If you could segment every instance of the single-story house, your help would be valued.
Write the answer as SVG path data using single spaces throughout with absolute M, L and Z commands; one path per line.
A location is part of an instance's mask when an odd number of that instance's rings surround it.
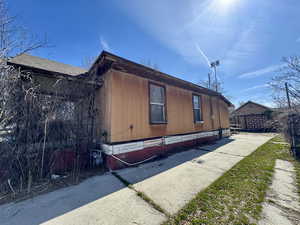
M 272 109 L 268 107 L 251 101 L 248 101 L 235 110 L 230 114 L 230 122 L 235 126 L 243 130 L 256 131 L 262 131 L 270 128 L 270 124 L 267 122 L 270 121 L 272 117 L 273 109 Z
M 96 86 L 94 105 L 96 114 L 94 126 L 95 131 L 94 137 L 90 140 L 99 144 L 105 156 L 105 164 L 110 169 L 116 169 L 142 162 L 167 153 L 179 146 L 190 146 L 204 142 L 211 141 L 230 135 L 229 124 L 229 113 L 228 109 L 232 104 L 222 94 L 131 61 L 107 52 L 103 51 L 89 70 L 85 70 L 49 60 L 24 54 L 10 60 L 9 64 L 19 68 L 28 70 L 42 79 L 46 90 L 50 83 L 54 84 L 56 79 L 65 79 Z

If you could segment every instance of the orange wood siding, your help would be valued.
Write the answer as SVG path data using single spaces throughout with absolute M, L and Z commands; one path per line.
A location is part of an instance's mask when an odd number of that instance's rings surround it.
M 230 116 L 228 105 L 223 101 L 221 100 L 219 100 L 220 104 L 221 114 L 221 127 L 224 128 L 229 128 L 230 126 L 229 118 Z
M 105 132 L 109 132 L 110 131 L 111 123 L 111 101 L 112 103 L 111 96 L 112 96 L 111 91 L 111 83 L 112 85 L 111 79 L 111 75 L 110 71 L 103 75 L 103 81 L 104 81 L 102 86 L 97 93 L 95 97 L 95 102 L 97 114 L 96 123 L 96 134 L 100 139 L 104 138 L 102 134 Z M 104 143 L 107 139 L 103 139 Z
M 106 87 L 110 96 L 105 97 L 109 101 L 105 104 L 107 109 L 104 117 L 109 120 L 104 127 L 108 133 L 108 142 L 120 142 L 164 136 L 202 131 L 206 131 L 220 128 L 219 123 L 219 111 L 218 107 L 220 107 L 221 124 L 223 128 L 229 128 L 228 108 L 225 102 L 216 97 L 212 97 L 213 109 L 214 127 L 212 127 L 211 114 L 210 109 L 209 96 L 202 94 L 202 109 L 204 124 L 195 124 L 193 116 L 192 95 L 194 92 L 177 87 L 154 81 L 153 82 L 165 86 L 166 90 L 166 102 L 167 124 L 153 125 L 149 124 L 149 80 L 141 77 L 118 71 L 112 71 L 105 75 L 109 75 L 106 80 Z

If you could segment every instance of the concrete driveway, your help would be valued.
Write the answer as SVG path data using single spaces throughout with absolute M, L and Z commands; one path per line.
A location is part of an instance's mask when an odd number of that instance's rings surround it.
M 46 224 L 82 225 L 89 224 L 113 225 L 140 224 L 160 224 L 167 219 L 166 215 L 158 211 L 137 195 L 136 190 L 144 193 L 170 214 L 174 214 L 195 196 L 200 191 L 208 186 L 225 172 L 246 156 L 250 154 L 258 147 L 274 136 L 267 134 L 239 134 L 226 139 L 222 139 L 213 145 L 197 147 L 171 156 L 165 159 L 141 165 L 138 167 L 117 171 L 118 175 L 132 184 L 135 190 L 131 189 L 127 187 L 114 176 L 111 174 L 93 177 L 85 181 L 78 185 L 62 189 L 21 202 L 8 204 L 0 206 L 0 224 L 4 225 L 25 224 L 23 225 Z

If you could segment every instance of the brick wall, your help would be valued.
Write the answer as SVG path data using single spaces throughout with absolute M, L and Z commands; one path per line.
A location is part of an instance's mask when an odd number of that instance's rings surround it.
M 251 115 L 242 115 L 233 117 L 231 121 L 234 124 L 239 125 L 239 128 L 247 130 L 261 130 L 266 128 L 266 122 L 268 121 L 267 116 L 266 116 L 263 114 L 253 114 Z

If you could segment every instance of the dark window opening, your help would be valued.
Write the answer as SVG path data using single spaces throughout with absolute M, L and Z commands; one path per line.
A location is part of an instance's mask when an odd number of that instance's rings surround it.
M 165 87 L 159 85 L 151 84 L 149 85 L 150 91 L 150 122 L 153 123 L 159 124 L 160 123 L 166 123 L 165 102 L 166 104 L 165 97 Z
M 193 95 L 193 110 L 194 118 L 194 122 L 200 122 L 204 121 L 202 119 L 201 99 L 201 97 L 197 95 Z

